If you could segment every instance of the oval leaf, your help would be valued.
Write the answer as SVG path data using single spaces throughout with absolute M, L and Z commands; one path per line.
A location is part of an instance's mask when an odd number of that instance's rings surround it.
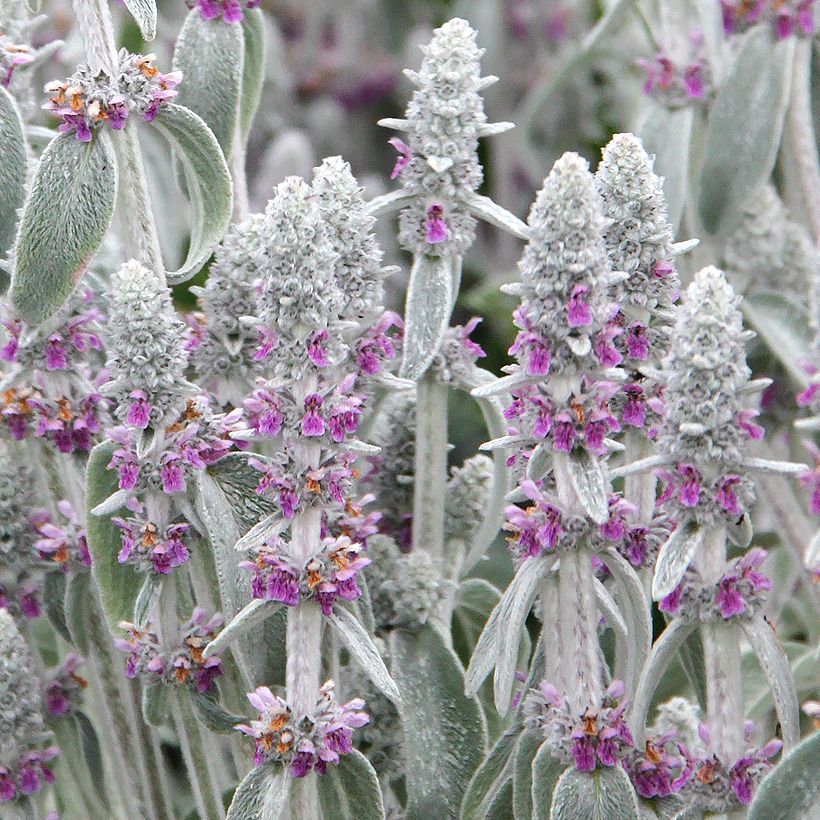
M 731 227 L 738 220 L 743 205 L 763 181 L 770 177 L 776 158 L 788 100 L 795 38 L 791 37 L 780 41 L 773 40 L 768 26 L 754 26 L 746 35 L 732 66 L 714 101 L 708 118 L 703 148 L 704 159 L 699 184 L 699 213 L 705 229 L 712 234 Z
M 260 101 L 265 74 L 266 45 L 264 19 L 261 9 L 246 9 L 241 25 L 244 39 L 244 52 L 239 119 L 240 133 L 243 143 L 247 142 L 249 131 Z
M 152 41 L 156 35 L 156 27 L 157 13 L 156 0 L 123 0 L 124 4 L 139 26 L 143 39 L 148 42 Z
M 820 732 L 814 732 L 791 751 L 766 776 L 760 784 L 749 810 L 748 820 L 806 820 L 813 815 L 809 813 L 820 803 L 820 780 L 817 776 L 817 764 L 820 759 Z
M 287 806 L 289 792 L 292 779 L 285 767 L 268 765 L 253 769 L 242 781 L 237 788 L 227 813 L 227 820 L 279 820 Z
M 158 727 L 164 725 L 168 719 L 169 693 L 169 686 L 163 682 L 153 682 L 145 685 L 142 694 L 142 712 L 143 718 L 148 725 Z
M 117 559 L 121 543 L 121 532 L 111 521 L 109 516 L 88 515 L 86 525 L 87 542 L 92 558 L 92 572 L 99 591 L 103 610 L 110 628 L 115 632 L 120 621 L 129 620 L 133 617 L 136 600 L 143 583 L 142 575 L 131 565 L 120 564 Z M 88 508 L 92 509 L 118 489 L 117 471 L 106 469 L 115 448 L 112 442 L 104 442 L 94 447 L 87 462 L 86 481 Z M 118 513 L 127 517 L 128 513 L 123 507 Z
M 0 144 L 2 148 L 0 155 L 0 257 L 4 259 L 13 242 L 17 220 L 17 211 L 22 206 L 25 195 L 27 156 L 26 144 L 21 117 L 15 100 L 7 90 L 0 85 Z
M 23 209 L 16 241 L 10 296 L 13 309 L 30 324 L 40 324 L 53 315 L 67 301 L 101 243 L 111 221 L 117 192 L 117 165 L 110 137 L 100 130 L 88 143 L 79 142 L 72 134 L 62 134 L 51 141 L 43 153 Z
M 425 625 L 413 634 L 397 629 L 390 637 L 392 672 L 402 694 L 401 716 L 404 733 L 404 747 L 407 763 L 406 773 L 408 802 L 405 817 L 409 820 L 436 818 L 455 818 L 463 795 L 473 772 L 483 758 L 486 739 L 486 731 L 478 701 L 464 695 L 463 670 L 455 654 L 445 645 L 441 636 L 431 625 Z
M 68 643 L 74 643 L 67 625 L 65 613 L 66 584 L 66 574 L 59 572 L 47 572 L 43 580 L 43 592 L 42 596 L 45 611 L 50 623 Z
M 704 540 L 705 530 L 697 526 L 693 521 L 689 520 L 678 526 L 662 546 L 657 558 L 652 585 L 652 595 L 654 600 L 659 601 L 674 591 L 682 579 L 695 554 Z
M 216 137 L 225 157 L 230 155 L 238 123 L 244 56 L 244 39 L 241 25 L 225 24 L 220 20 L 203 20 L 198 7 L 194 7 L 189 13 L 183 25 L 176 43 L 173 60 L 174 68 L 182 72 L 183 78 L 179 86 L 176 102 L 199 115 Z
M 100 741 L 93 724 L 89 717 L 83 711 L 78 711 L 73 714 L 73 718 L 79 737 L 84 758 L 93 783 L 100 792 L 101 796 L 105 796 L 104 788 L 105 780 L 105 771 Z
M 616 766 L 611 768 L 599 768 L 591 773 L 583 773 L 570 768 L 559 779 L 554 792 L 550 815 L 551 820 L 639 820 L 640 812 L 636 794 L 626 773 L 622 768 Z
M 214 135 L 199 116 L 185 107 L 170 102 L 161 106 L 153 124 L 173 146 L 182 164 L 192 211 L 192 221 L 190 243 L 187 256 L 181 268 L 166 275 L 170 284 L 176 284 L 187 280 L 199 271 L 223 235 L 230 220 L 232 205 L 232 185 L 225 158 Z
M 355 750 L 348 754 L 341 756 L 337 766 L 329 765 L 326 774 L 318 778 L 317 783 L 320 803 L 324 817 L 342 820 L 381 820 L 385 815 L 378 779 L 375 771 L 367 759 L 359 752 Z
M 551 755 L 548 747 L 545 743 L 539 749 L 531 763 L 531 798 L 534 820 L 548 820 L 553 796 L 557 782 L 566 768 L 566 765 Z
M 401 378 L 417 380 L 424 374 L 438 351 L 444 335 L 449 325 L 453 299 L 453 259 L 449 257 L 438 257 L 419 254 L 414 257 L 406 300 L 403 345 L 403 357 L 399 373 Z
M 67 627 L 71 636 L 71 642 L 86 656 L 89 651 L 89 641 L 87 629 L 88 609 L 88 597 L 90 593 L 90 572 L 71 572 L 67 579 L 64 603 L 64 609 Z

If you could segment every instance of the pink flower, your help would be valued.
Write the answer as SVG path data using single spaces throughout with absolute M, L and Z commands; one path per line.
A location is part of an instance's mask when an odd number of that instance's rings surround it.
M 437 204 L 433 204 L 427 209 L 426 232 L 425 236 L 427 244 L 437 244 L 446 241 L 447 237 L 447 229 L 443 217 L 443 209 L 441 205 Z
M 646 334 L 646 325 L 639 322 L 635 322 L 628 328 L 625 339 L 628 356 L 633 359 L 643 361 L 648 358 L 649 350 L 649 343 Z
M 677 468 L 677 472 L 683 479 L 678 495 L 680 502 L 687 507 L 693 507 L 697 506 L 699 500 L 700 486 L 700 476 L 697 470 L 691 464 L 680 464 Z
M 141 429 L 146 429 L 149 423 L 152 406 L 147 400 L 146 394 L 142 391 L 136 390 L 129 395 L 133 400 L 129 407 L 126 417 L 127 423 Z
M 585 285 L 577 284 L 573 289 L 566 307 L 567 315 L 567 323 L 570 328 L 574 328 L 582 326 L 588 326 L 592 324 L 592 316 L 588 305 L 585 300 L 589 293 L 589 289 Z
M 398 137 L 393 137 L 387 142 L 397 150 L 399 154 L 390 175 L 390 179 L 396 179 L 402 172 L 409 163 L 411 158 L 411 148 Z

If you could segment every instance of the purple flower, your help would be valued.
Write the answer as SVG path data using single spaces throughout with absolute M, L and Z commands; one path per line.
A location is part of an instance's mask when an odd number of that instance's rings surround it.
M 325 431 L 325 423 L 320 413 L 323 403 L 322 397 L 317 394 L 311 394 L 305 398 L 304 403 L 305 413 L 301 421 L 301 431 L 303 436 L 322 436 Z
M 584 326 L 588 326 L 592 324 L 592 316 L 589 306 L 585 300 L 589 293 L 589 289 L 585 286 L 581 284 L 576 284 L 573 289 L 566 307 L 567 315 L 567 323 L 570 328 L 574 328 Z
M 446 241 L 447 237 L 447 230 L 443 218 L 443 207 L 439 204 L 434 204 L 428 207 L 425 231 L 425 239 L 428 244 L 436 244 Z
M 396 179 L 402 172 L 409 163 L 411 158 L 411 148 L 398 137 L 394 137 L 387 141 L 391 146 L 395 148 L 399 154 L 390 175 L 391 180 Z
M 129 406 L 126 417 L 126 422 L 135 427 L 142 429 L 146 429 L 149 424 L 152 407 L 148 401 L 145 393 L 139 389 L 131 392 L 130 396 L 133 400 Z
M 634 322 L 627 330 L 625 340 L 627 352 L 629 357 L 636 360 L 644 361 L 648 358 L 649 350 L 649 345 L 646 333 L 646 325 L 639 322 Z
M 683 478 L 678 495 L 681 504 L 687 507 L 694 507 L 698 505 L 700 490 L 700 475 L 693 465 L 689 464 L 680 464 L 677 468 L 677 473 Z
M 638 428 L 642 428 L 646 422 L 647 407 L 643 390 L 638 384 L 629 384 L 624 387 L 622 392 L 626 394 L 627 399 L 623 409 L 622 418 L 625 424 Z

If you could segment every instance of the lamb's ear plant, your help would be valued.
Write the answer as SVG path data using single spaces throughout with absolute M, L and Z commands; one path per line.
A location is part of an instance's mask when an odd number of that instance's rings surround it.
M 816 801 L 820 539 L 820 182 L 812 117 L 814 2 L 621 1 L 560 7 L 490 0 L 456 5 L 468 19 L 441 20 L 429 4 L 291 5 L 272 14 L 256 0 L 189 0 L 187 10 L 144 0 L 76 0 L 31 11 L 22 0 L 0 0 L 0 817 L 379 820 L 379 818 L 705 819 L 804 817 Z M 261 158 L 296 135 L 301 154 L 333 152 L 301 177 Z M 420 67 L 395 85 L 399 39 L 423 21 Z M 518 215 L 543 177 L 525 223 Z

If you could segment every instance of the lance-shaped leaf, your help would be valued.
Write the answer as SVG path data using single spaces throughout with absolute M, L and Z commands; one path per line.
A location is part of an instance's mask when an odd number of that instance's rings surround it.
M 70 574 L 67 580 L 64 602 L 64 609 L 67 627 L 71 636 L 71 642 L 85 655 L 89 653 L 88 618 L 88 597 L 91 592 L 91 579 L 88 572 L 75 572 Z
M 144 40 L 149 42 L 155 39 L 157 14 L 156 0 L 123 0 L 126 7 L 137 23 Z
M 143 718 L 148 725 L 160 727 L 165 724 L 168 718 L 169 698 L 169 686 L 161 681 L 144 684 L 142 695 L 142 712 Z
M 162 589 L 163 575 L 156 573 L 148 573 L 138 594 L 135 602 L 133 618 L 133 623 L 139 627 L 144 627 L 147 623 L 152 607 L 159 599 Z
M 175 46 L 173 61 L 174 68 L 182 72 L 183 79 L 178 88 L 177 102 L 199 115 L 213 133 L 226 157 L 230 157 L 239 117 L 244 55 L 244 38 L 242 26 L 203 20 L 198 7 L 194 7 L 189 13 L 182 27 Z
M 491 812 L 494 804 L 499 796 L 511 782 L 514 764 L 515 754 L 522 729 L 520 725 L 515 725 L 501 735 L 471 779 L 462 801 L 460 817 L 476 820 L 494 820 L 494 816 Z
M 775 162 L 788 101 L 795 37 L 774 41 L 767 26 L 755 26 L 747 33 L 725 81 L 721 86 L 710 110 L 703 147 L 704 160 L 699 181 L 699 215 L 707 232 L 714 234 L 731 227 L 739 218 L 743 204 L 770 175 Z
M 552 756 L 549 748 L 546 744 L 541 746 L 531 763 L 531 798 L 533 809 L 532 820 L 549 820 L 553 794 L 558 780 L 566 769 L 566 765 Z
M 66 620 L 65 612 L 66 582 L 66 575 L 61 572 L 47 572 L 43 580 L 43 591 L 42 595 L 45 612 L 50 623 L 67 642 L 73 642 Z
M 185 107 L 170 102 L 161 106 L 153 124 L 170 142 L 181 162 L 185 176 L 187 192 L 191 202 L 192 220 L 189 250 L 181 268 L 167 275 L 168 281 L 173 284 L 185 281 L 198 272 L 224 234 L 230 220 L 232 205 L 232 184 L 224 156 L 214 135 L 199 116 Z
M 401 702 L 401 696 L 395 682 L 388 671 L 373 641 L 359 621 L 351 612 L 343 607 L 337 607 L 330 616 L 329 619 L 353 659 L 368 676 L 376 687 L 398 707 Z
M 637 684 L 637 678 L 640 670 L 635 663 L 635 653 L 631 651 L 629 632 L 625 621 L 616 603 L 605 586 L 598 580 L 594 578 L 595 594 L 598 607 L 605 620 L 606 626 L 612 629 L 615 636 L 616 647 L 614 677 L 621 680 L 625 683 L 627 691 L 632 692 Z
M 53 315 L 67 301 L 100 245 L 110 224 L 117 193 L 117 167 L 111 140 L 106 132 L 98 131 L 88 143 L 79 142 L 72 134 L 62 134 L 50 142 L 41 157 L 32 186 L 26 199 L 17 233 L 10 296 L 14 310 L 30 324 L 40 324 Z
M 608 501 L 608 485 L 599 459 L 592 453 L 583 447 L 573 449 L 569 457 L 570 478 L 573 489 L 579 502 L 585 511 L 596 524 L 605 524 L 609 520 Z
M 419 254 L 414 257 L 406 300 L 403 345 L 403 357 L 399 374 L 402 378 L 417 380 L 424 374 L 438 351 L 445 332 L 449 325 L 453 299 L 453 274 L 454 266 L 452 257 L 441 257 Z
M 380 787 L 376 773 L 369 761 L 359 752 L 355 750 L 348 754 L 341 756 L 338 765 L 329 765 L 326 774 L 318 778 L 317 783 L 320 804 L 325 818 L 338 818 L 338 820 L 382 820 L 385 816 Z
M 781 728 L 781 734 L 785 748 L 790 749 L 798 743 L 800 737 L 799 708 L 796 686 L 788 658 L 773 629 L 762 617 L 756 617 L 749 621 L 740 621 L 741 625 L 759 661 L 770 688 Z
M 7 90 L 0 85 L 0 144 L 2 148 L 0 155 L 0 258 L 5 258 L 13 242 L 17 220 L 17 210 L 22 206 L 25 194 L 27 159 L 27 153 L 22 120 L 15 100 Z
M 463 202 L 475 216 L 502 230 L 506 231 L 516 237 L 525 240 L 529 239 L 529 230 L 527 225 L 507 210 L 490 199 L 474 192 L 470 192 L 463 197 Z
M 72 715 L 79 737 L 81 750 L 93 782 L 101 795 L 104 795 L 105 771 L 100 741 L 92 722 L 86 713 L 82 711 L 77 711 Z
M 815 731 L 792 750 L 767 774 L 758 787 L 753 801 L 749 809 L 748 820 L 807 820 L 814 815 L 810 813 L 820 805 L 820 779 L 817 775 L 817 765 L 820 758 L 820 732 Z
M 554 791 L 550 816 L 551 820 L 639 820 L 640 811 L 636 794 L 624 769 L 617 766 L 610 768 L 599 768 L 590 773 L 579 772 L 572 768 L 568 769 L 559 779 Z
M 227 813 L 227 820 L 278 820 L 287 816 L 286 811 L 292 778 L 284 766 L 264 765 L 253 769 L 242 781 L 237 788 Z
M 239 125 L 241 138 L 245 143 L 260 101 L 265 75 L 266 43 L 265 36 L 264 16 L 261 9 L 246 9 L 241 25 L 244 41 L 244 54 L 240 104 Z
M 531 820 L 534 814 L 532 797 L 533 763 L 535 757 L 543 743 L 543 738 L 527 731 L 521 734 L 514 756 L 513 771 L 513 813 L 515 820 Z
M 86 524 L 87 543 L 92 557 L 92 572 L 99 592 L 103 610 L 110 627 L 114 630 L 120 621 L 128 621 L 133 617 L 135 603 L 143 582 L 141 574 L 131 565 L 119 563 L 117 558 L 121 544 L 121 532 L 111 521 L 109 516 L 96 516 L 89 513 Z M 112 442 L 104 442 L 94 447 L 89 456 L 86 473 L 86 494 L 89 510 L 93 508 L 116 491 L 118 484 L 117 471 L 106 469 L 112 457 L 115 446 Z M 130 514 L 123 508 L 118 512 L 125 518 Z
M 663 179 L 662 186 L 668 209 L 669 222 L 676 233 L 682 217 L 689 181 L 689 164 L 690 142 L 695 111 L 693 105 L 675 110 L 668 109 L 664 106 L 651 102 L 645 118 L 637 130 L 647 152 L 655 157 L 653 166 L 655 173 Z
M 705 529 L 699 527 L 693 520 L 689 519 L 678 526 L 662 546 L 657 558 L 652 585 L 652 595 L 654 600 L 658 601 L 672 593 L 681 581 L 695 554 L 703 543 L 705 533 Z
M 209 730 L 217 733 L 226 734 L 233 733 L 237 724 L 244 722 L 245 716 L 232 714 L 223 709 L 218 700 L 212 695 L 191 690 L 191 699 L 197 719 Z
M 253 630 L 278 611 L 282 606 L 281 602 L 265 599 L 253 599 L 235 615 L 216 637 L 205 646 L 203 653 L 205 658 L 220 654 L 235 641 Z
M 641 748 L 643 743 L 646 721 L 653 695 L 661 679 L 685 640 L 696 628 L 696 624 L 675 618 L 666 628 L 655 642 L 641 675 L 640 682 L 629 709 L 629 724 L 633 734 L 637 748 Z
M 480 707 L 476 699 L 465 696 L 463 670 L 457 657 L 445 644 L 440 634 L 429 624 L 412 633 L 397 629 L 390 637 L 392 672 L 402 694 L 401 714 L 404 737 L 408 802 L 405 815 L 408 820 L 423 818 L 455 818 L 472 773 L 483 758 L 486 739 L 486 731 Z

